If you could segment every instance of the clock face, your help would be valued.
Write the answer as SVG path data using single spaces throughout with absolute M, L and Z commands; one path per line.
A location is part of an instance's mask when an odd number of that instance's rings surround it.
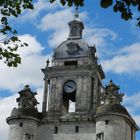
M 74 81 L 70 80 L 66 82 L 65 81 L 64 88 L 63 86 L 65 93 L 71 93 L 75 91 L 76 89 L 76 85 Z

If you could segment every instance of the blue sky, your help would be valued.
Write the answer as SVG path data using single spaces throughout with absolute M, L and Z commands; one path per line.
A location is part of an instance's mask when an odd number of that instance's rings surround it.
M 40 103 L 42 102 L 43 84 L 43 74 L 40 69 L 46 66 L 45 62 L 49 57 L 51 60 L 51 56 L 54 48 L 55 48 L 63 41 L 67 39 L 69 30 L 67 23 L 73 19 L 74 12 L 74 8 L 62 7 L 56 1 L 54 4 L 50 4 L 44 0 L 36 0 L 35 5 L 35 9 L 32 11 L 25 11 L 18 19 L 12 18 L 11 19 L 10 23 L 18 30 L 19 38 L 25 42 L 29 43 L 29 47 L 20 49 L 18 51 L 22 58 L 22 64 L 15 68 L 10 68 L 0 62 L 1 67 L 0 70 L 0 114 L 1 112 L 0 121 L 0 136 L 2 140 L 7 140 L 8 134 L 8 126 L 5 122 L 6 117 L 8 117 L 12 109 L 17 106 L 16 102 L 17 92 L 22 89 L 25 84 L 30 84 L 31 87 L 38 92 L 38 99 Z M 128 110 L 131 114 L 140 127 L 140 85 L 140 30 L 134 25 L 136 25 L 135 21 L 129 21 L 127 22 L 122 20 L 119 13 L 113 13 L 112 8 L 106 9 L 102 9 L 99 5 L 99 1 L 86 1 L 85 6 L 79 9 L 80 17 L 81 21 L 83 21 L 85 26 L 84 33 L 84 40 L 90 45 L 96 45 L 97 51 L 98 60 L 102 65 L 107 78 L 102 82 L 106 85 L 111 78 L 114 82 L 121 87 L 121 92 L 125 93 L 124 101 L 123 103 Z M 140 140 L 140 135 L 138 131 L 136 138 Z M 40 104 L 39 109 L 42 108 Z

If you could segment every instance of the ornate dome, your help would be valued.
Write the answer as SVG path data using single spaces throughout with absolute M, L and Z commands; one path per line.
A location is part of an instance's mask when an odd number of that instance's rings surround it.
M 128 112 L 125 108 L 126 107 L 124 107 L 120 104 L 103 104 L 105 105 L 100 105 L 102 106 L 97 107 L 96 114 L 103 114 L 108 113 L 106 114 L 111 113 L 117 113 L 129 116 L 130 117 L 129 113 Z
M 54 51 L 53 57 L 56 59 L 69 58 L 73 58 L 84 57 L 88 57 L 90 53 L 89 46 L 81 39 L 77 39 L 75 40 L 67 40 L 60 44 Z
M 32 117 L 39 118 L 39 114 L 37 110 L 33 109 L 21 108 L 14 108 L 12 111 L 11 116 L 27 116 Z
M 120 87 L 115 84 L 114 84 L 112 80 L 110 80 L 108 85 L 105 88 L 102 94 L 101 101 L 102 99 L 103 104 L 97 107 L 96 112 L 97 114 L 101 114 L 116 113 L 124 115 L 131 117 L 126 109 L 121 104 L 124 94 L 123 93 L 119 93 L 119 91 Z
M 69 36 L 66 41 L 62 42 L 54 51 L 53 58 L 56 59 L 71 58 L 88 57 L 90 53 L 90 48 L 85 41 L 82 40 L 82 34 L 84 27 L 84 26 L 83 22 L 82 22 L 75 18 L 74 20 L 68 23 L 69 27 Z
M 29 86 L 30 85 L 25 85 L 24 89 L 18 92 L 20 96 L 21 97 L 19 97 L 16 99 L 18 103 L 18 108 L 14 108 L 12 111 L 11 116 L 23 116 L 36 117 L 36 119 L 39 115 L 39 113 L 36 106 L 38 105 L 36 104 L 39 104 L 36 99 L 35 96 L 37 94 L 36 92 L 32 92 Z

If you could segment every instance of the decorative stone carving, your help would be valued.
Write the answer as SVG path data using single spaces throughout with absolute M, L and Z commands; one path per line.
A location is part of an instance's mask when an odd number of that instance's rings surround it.
M 69 55 L 76 55 L 80 54 L 80 51 L 84 50 L 76 43 L 71 42 L 67 44 L 68 51 L 67 49 L 68 56 Z
M 122 97 L 125 95 L 122 93 L 117 92 L 119 91 L 120 87 L 114 84 L 112 80 L 110 80 L 109 85 L 105 87 L 105 89 L 101 98 L 104 103 L 107 104 L 120 104 L 122 101 Z
M 37 98 L 36 100 L 35 95 L 37 95 L 37 93 L 36 92 L 32 92 L 30 88 L 29 89 L 29 85 L 25 85 L 24 89 L 18 92 L 20 96 L 20 97 L 16 99 L 18 103 L 18 107 L 21 108 L 36 109 L 38 108 L 36 108 L 37 104 L 40 104 L 37 102 Z
M 95 57 L 96 49 L 95 45 L 90 47 L 90 51 L 92 56 Z

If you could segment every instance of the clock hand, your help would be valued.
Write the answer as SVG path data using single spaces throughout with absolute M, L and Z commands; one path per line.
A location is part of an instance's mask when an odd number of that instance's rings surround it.
M 66 86 L 68 87 L 72 89 L 73 89 L 73 87 L 69 85 Z

